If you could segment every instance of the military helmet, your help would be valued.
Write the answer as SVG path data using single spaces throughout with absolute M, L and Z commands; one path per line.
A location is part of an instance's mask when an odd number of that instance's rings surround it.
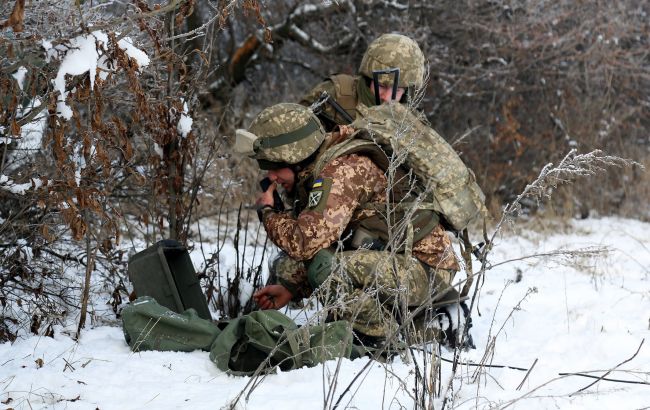
M 413 86 L 419 88 L 423 86 L 425 71 L 425 57 L 421 50 L 415 41 L 406 36 L 398 34 L 383 34 L 370 44 L 363 57 L 359 69 L 359 73 L 371 79 L 373 78 L 373 72 L 380 71 L 385 72 L 391 69 L 400 68 L 398 87 L 406 88 Z M 393 75 L 385 74 L 381 74 L 378 78 L 381 85 L 391 86 L 394 78 Z
M 317 117 L 306 107 L 292 103 L 280 103 L 267 108 L 260 112 L 251 124 L 248 130 L 250 137 L 252 157 L 257 159 L 261 169 L 272 169 L 281 165 L 296 164 L 306 159 L 318 149 L 324 140 L 325 133 Z M 243 133 L 238 133 L 238 139 Z

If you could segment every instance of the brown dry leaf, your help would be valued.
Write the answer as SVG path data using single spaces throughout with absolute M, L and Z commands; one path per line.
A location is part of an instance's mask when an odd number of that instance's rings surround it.
M 126 141 L 125 139 L 124 150 L 124 156 L 127 161 L 131 160 L 131 159 L 133 156 L 133 148 L 131 142 L 127 139 Z
M 41 226 L 41 235 L 49 242 L 53 239 L 49 233 L 49 227 L 45 224 Z
M 42 358 L 39 358 L 35 360 L 35 362 L 38 368 L 42 368 L 44 364 L 44 362 Z
M 21 132 L 21 128 L 19 124 L 14 120 L 13 120 L 11 124 L 11 134 L 15 136 L 20 136 Z
M 25 0 L 17 0 L 14 7 L 13 11 L 9 17 L 4 23 L 0 24 L 0 28 L 5 28 L 11 26 L 14 32 L 22 32 L 23 30 L 24 10 Z
M 91 122 L 93 129 L 100 129 L 102 124 L 102 120 L 100 111 L 96 109 L 93 113 Z

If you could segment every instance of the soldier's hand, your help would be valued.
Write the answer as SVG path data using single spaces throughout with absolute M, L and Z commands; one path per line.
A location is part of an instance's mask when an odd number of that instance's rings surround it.
M 348 125 L 339 125 L 339 131 L 342 139 L 344 139 L 352 135 L 355 131 L 355 130 L 352 126 Z
M 269 206 L 274 207 L 274 199 L 273 194 L 276 188 L 276 183 L 274 182 L 270 184 L 269 188 L 265 191 L 258 195 L 256 202 L 256 205 L 259 207 Z
M 273 309 L 279 309 L 287 305 L 292 298 L 292 295 L 288 289 L 281 285 L 268 285 L 253 294 L 253 298 L 256 303 L 262 310 Z

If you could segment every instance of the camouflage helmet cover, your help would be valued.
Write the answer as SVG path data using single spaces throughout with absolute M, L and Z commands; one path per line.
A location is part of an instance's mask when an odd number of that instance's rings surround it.
M 261 166 L 267 162 L 274 163 L 296 164 L 307 158 L 317 150 L 325 139 L 325 133 L 318 119 L 308 108 L 298 104 L 290 103 L 280 103 L 267 108 L 258 114 L 249 127 L 249 131 L 257 137 L 254 143 L 254 158 L 258 160 Z
M 359 69 L 359 73 L 369 78 L 373 79 L 373 71 L 390 69 L 391 68 L 400 68 L 400 74 L 398 86 L 405 88 L 412 86 L 419 88 L 424 84 L 425 64 L 425 57 L 421 50 L 415 41 L 406 36 L 398 34 L 383 34 L 370 44 L 363 57 Z M 393 79 L 392 75 L 383 74 L 379 76 L 379 84 L 388 86 L 392 85 Z

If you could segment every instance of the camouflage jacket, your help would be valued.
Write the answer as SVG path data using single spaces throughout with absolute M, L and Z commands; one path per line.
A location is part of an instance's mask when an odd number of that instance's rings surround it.
M 337 74 L 329 77 L 324 81 L 320 83 L 302 97 L 299 103 L 305 106 L 310 106 L 319 100 L 324 92 L 330 95 L 348 114 L 353 120 L 359 118 L 360 114 L 356 107 L 360 104 L 367 106 L 371 106 L 375 105 L 374 98 L 366 84 L 363 76 L 352 76 L 344 74 Z M 325 102 L 313 111 L 317 114 L 327 131 L 332 131 L 335 125 L 347 124 L 348 123 L 343 117 L 330 103 Z
M 348 227 L 356 221 L 370 216 L 363 205 L 369 202 L 385 202 L 388 183 L 383 171 L 366 156 L 352 154 L 336 158 L 329 162 L 315 178 L 307 177 L 311 174 L 307 169 L 299 175 L 296 187 L 298 197 L 306 198 L 304 208 L 296 215 L 289 212 L 280 213 L 267 209 L 263 214 L 263 224 L 270 239 L 293 259 L 299 261 L 308 261 L 320 250 L 329 247 L 348 234 Z M 451 243 L 444 229 L 439 224 L 431 233 L 413 245 L 412 254 L 426 264 L 435 268 L 453 271 L 459 270 L 458 263 L 451 248 Z M 309 293 L 304 270 L 290 279 L 292 293 Z

